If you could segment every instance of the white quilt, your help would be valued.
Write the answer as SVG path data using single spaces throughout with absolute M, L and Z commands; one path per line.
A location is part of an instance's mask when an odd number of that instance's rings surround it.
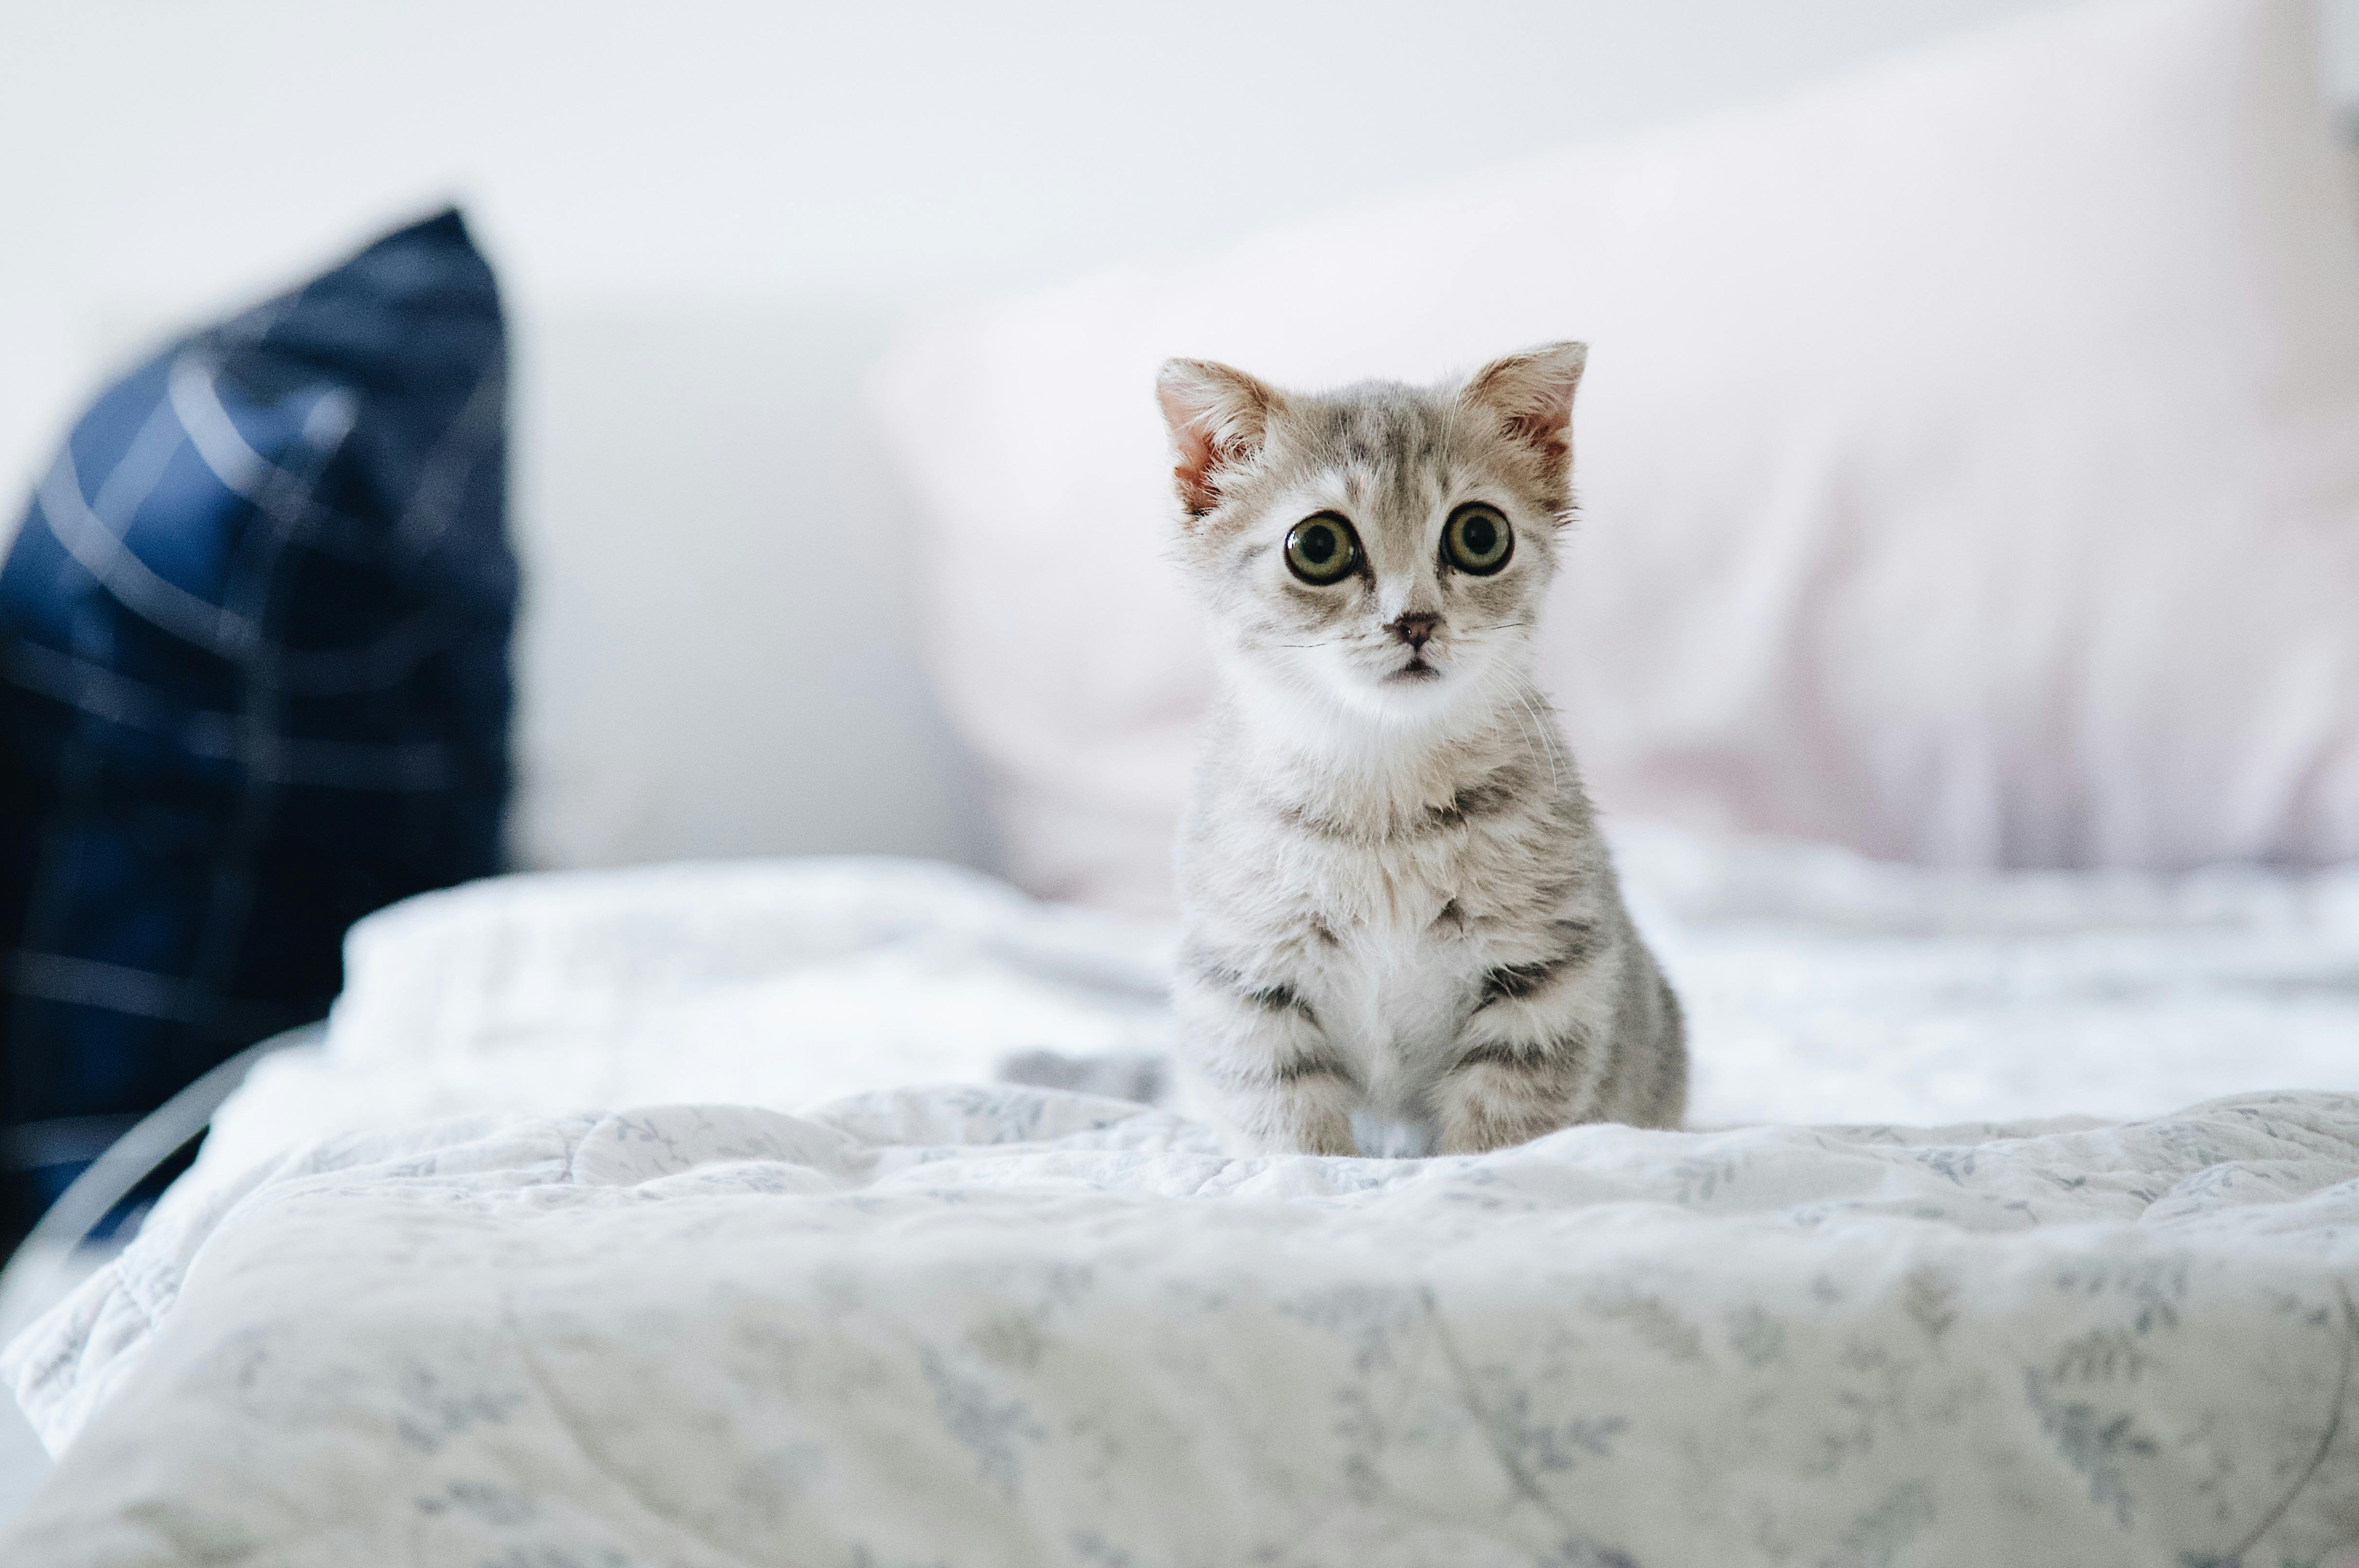
M 1761 1128 L 1697 1136 L 1586 1127 L 1481 1160 L 1229 1161 L 1163 1112 L 1008 1086 L 873 1096 L 811 1117 L 715 1106 L 484 1120 L 353 1138 L 290 1162 L 205 1222 L 135 1252 L 13 1368 L 50 1421 L 84 1414 L 38 1402 L 61 1381 L 103 1404 L 0 1552 L 11 1568 L 73 1564 L 2100 1564 L 2314 1563 L 2359 1538 L 2359 1096 L 2259 1094 L 2136 1126 L 1957 1130 Z
M 2104 1113 L 2014 1127 L 1763 1126 L 1682 1135 L 1586 1127 L 1478 1160 L 1233 1161 L 1161 1110 L 981 1081 L 1012 1051 L 1153 1052 L 1165 934 L 1038 906 L 946 869 L 855 862 L 518 879 L 419 901 L 364 926 L 326 1051 L 269 1064 L 126 1255 L 10 1347 L 1 1368 L 62 1463 L 0 1545 L 5 1564 L 1606 1564 L 2329 1563 L 2359 1529 L 2359 880 L 1948 878 L 1789 846 L 1730 846 L 1633 834 L 1621 844 L 1643 915 L 1695 1013 L 1700 1121 Z

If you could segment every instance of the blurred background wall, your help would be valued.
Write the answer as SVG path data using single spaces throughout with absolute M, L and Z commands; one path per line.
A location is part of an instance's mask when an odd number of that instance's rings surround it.
M 990 862 L 990 848 L 916 670 L 906 593 L 914 549 L 864 453 L 854 400 L 860 375 L 906 315 L 1118 260 L 1202 245 L 1298 212 L 1750 100 L 2043 0 L 1463 0 L 1452 5 L 1215 0 L 1191 5 L 842 5 L 451 0 L 349 7 L 273 0 L 5 0 L 0 28 L 0 536 L 15 527 L 23 486 L 100 376 L 160 334 L 280 287 L 442 198 L 461 200 L 505 279 L 518 331 L 517 526 L 529 575 L 520 649 L 518 853 L 533 865 L 867 848 Z M 2327 7 L 2330 92 L 2359 98 L 2359 0 Z

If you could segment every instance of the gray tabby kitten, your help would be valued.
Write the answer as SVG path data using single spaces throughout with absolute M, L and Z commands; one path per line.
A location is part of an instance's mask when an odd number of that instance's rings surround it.
M 1568 343 L 1501 358 L 1454 389 L 1370 382 L 1321 397 L 1288 393 L 1211 361 L 1171 360 L 1158 388 L 1176 451 L 1181 561 L 1208 605 L 1222 689 L 1177 855 L 1185 937 L 1176 989 L 1181 1100 L 1242 1150 L 1400 1156 L 1492 1149 L 1585 1120 L 1676 1127 L 1684 1110 L 1686 1059 L 1679 1005 L 1626 914 L 1588 800 L 1531 679 L 1533 637 L 1569 513 L 1570 417 L 1586 349 Z

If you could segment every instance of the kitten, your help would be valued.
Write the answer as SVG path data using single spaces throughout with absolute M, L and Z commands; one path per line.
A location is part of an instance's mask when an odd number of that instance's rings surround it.
M 1321 397 L 1287 393 L 1211 361 L 1171 360 L 1158 388 L 1177 455 L 1180 559 L 1209 610 L 1222 688 L 1177 855 L 1185 940 L 1175 989 L 1181 1100 L 1243 1151 L 1398 1155 L 1487 1150 L 1586 1120 L 1676 1127 L 1684 1109 L 1686 1059 L 1678 1002 L 1628 919 L 1588 800 L 1531 680 L 1533 637 L 1569 513 L 1570 414 L 1586 349 L 1568 343 L 1501 358 L 1454 389 L 1370 382 Z

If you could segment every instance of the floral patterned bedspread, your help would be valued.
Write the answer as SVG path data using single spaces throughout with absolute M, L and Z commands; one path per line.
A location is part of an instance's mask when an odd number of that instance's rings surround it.
M 127 1253 L 8 1353 L 5 1375 L 64 1459 L 0 1547 L 10 1568 L 138 1563 L 596 1565 L 1506 1565 L 1687 1568 L 1699 1564 L 2299 1564 L 2336 1563 L 2359 1535 L 2359 1095 L 2256 1094 L 2147 1121 L 1937 1128 L 1770 1127 L 1685 1135 L 1587 1127 L 1490 1156 L 1416 1162 L 1228 1159 L 1168 1113 L 1049 1090 L 1004 1086 L 867 1094 L 812 1114 L 671 1105 L 603 1116 L 498 1116 L 349 1136 L 168 1205 Z

